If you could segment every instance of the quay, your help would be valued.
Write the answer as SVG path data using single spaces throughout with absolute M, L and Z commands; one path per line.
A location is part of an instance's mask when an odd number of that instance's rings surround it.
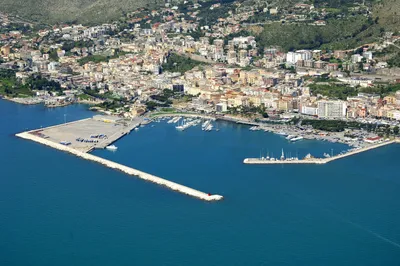
M 200 199 L 207 201 L 217 201 L 223 199 L 223 196 L 206 193 L 197 190 L 162 178 L 100 157 L 87 153 L 94 148 L 105 147 L 126 134 L 131 130 L 140 124 L 139 120 L 129 125 L 122 127 L 110 122 L 109 118 L 103 118 L 99 117 L 96 119 L 90 118 L 51 127 L 23 132 L 16 134 L 17 137 L 33 141 L 62 151 L 67 152 L 84 159 L 99 163 L 110 168 L 118 170 L 132 176 L 164 186 L 172 190 Z M 76 136 L 84 133 L 88 134 L 97 128 L 106 132 L 115 132 L 102 143 L 97 143 L 90 146 L 81 146 L 80 142 L 74 141 Z M 69 141 L 72 143 L 67 145 L 61 144 Z M 77 129 L 81 130 L 77 132 L 72 131 Z M 90 126 L 85 128 L 85 124 Z
M 396 143 L 400 143 L 400 139 L 396 139 L 387 141 L 380 143 L 371 145 L 358 149 L 353 150 L 346 153 L 326 158 L 308 158 L 297 160 L 286 160 L 288 159 L 281 160 L 277 159 L 275 160 L 271 160 L 259 158 L 248 158 L 244 159 L 243 163 L 246 164 L 324 164 L 340 159 L 357 154 L 363 152 L 374 149 L 384 146 Z

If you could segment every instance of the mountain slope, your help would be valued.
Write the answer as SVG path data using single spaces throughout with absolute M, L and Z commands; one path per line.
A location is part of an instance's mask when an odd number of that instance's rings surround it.
M 160 0 L 78 0 L 0 0 L 1 11 L 18 15 L 25 18 L 45 23 L 68 22 L 76 21 L 82 23 L 95 23 L 104 22 L 118 18 L 125 12 L 131 11 L 139 7 L 144 7 L 164 2 Z
M 379 24 L 383 26 L 386 30 L 390 30 L 395 32 L 399 32 L 400 30 L 400 0 L 384 0 L 379 3 L 375 5 L 375 7 L 373 11 L 374 16 L 379 18 Z

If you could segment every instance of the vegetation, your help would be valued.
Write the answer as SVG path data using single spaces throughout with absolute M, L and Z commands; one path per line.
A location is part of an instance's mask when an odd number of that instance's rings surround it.
M 173 91 L 168 89 L 164 89 L 162 93 L 161 94 L 153 95 L 152 94 L 151 98 L 156 101 L 165 103 L 169 105 L 173 103 L 172 102 L 170 99 L 171 98 L 174 96 L 174 92 Z
M 61 93 L 62 89 L 59 83 L 55 81 L 48 80 L 40 75 L 33 75 L 26 79 L 25 83 L 23 83 L 18 79 L 16 78 L 14 70 L 4 69 L 0 69 L 0 94 L 10 97 L 23 97 L 32 96 L 33 94 L 32 90 L 42 90 L 53 91 Z
M 226 18 L 229 14 L 228 12 L 234 8 L 235 7 L 231 4 L 236 0 L 225 0 L 215 1 L 211 0 L 213 1 L 208 1 L 201 3 L 202 7 L 199 14 L 197 16 L 201 18 L 199 22 L 201 26 L 208 25 L 210 25 L 210 23 L 214 23 L 219 18 Z M 210 8 L 213 4 L 217 4 L 215 3 L 219 3 L 222 5 L 219 7 L 215 8 L 211 10 Z
M 2 25 L 0 28 L 0 34 L 7 33 L 11 31 L 19 31 L 23 34 L 26 34 L 30 32 L 31 28 L 31 27 L 27 25 L 14 23 L 10 23 L 9 25 Z
M 100 0 L 76 0 L 72 1 L 58 0 L 48 1 L 50 0 L 37 0 L 33 1 L 19 0 L 2 0 L 2 12 L 5 12 L 18 15 L 24 18 L 45 23 L 52 24 L 59 22 L 65 22 L 70 23 L 74 22 L 88 24 L 93 24 L 106 22 L 120 18 L 123 15 L 127 12 L 132 11 L 140 7 L 147 7 L 151 8 L 155 5 L 163 3 L 165 1 L 157 0 L 148 1 L 144 0 L 122 0 L 118 1 Z
M 358 122 L 354 121 L 332 120 L 310 120 L 304 119 L 306 120 L 302 120 L 302 125 L 311 125 L 314 129 L 331 132 L 342 132 L 346 129 L 362 129 L 370 132 L 374 132 L 381 136 L 398 135 L 399 133 L 399 128 L 400 127 L 396 126 L 392 128 L 388 125 L 383 125 L 363 123 Z
M 127 103 L 121 100 L 114 100 L 116 99 L 112 100 L 105 101 L 97 105 L 96 106 L 101 108 L 105 110 L 115 110 L 124 107 L 126 104 Z
M 229 107 L 228 108 L 228 112 L 229 114 L 246 116 L 249 117 L 256 115 L 254 114 L 259 114 L 264 118 L 268 118 L 268 115 L 264 106 L 262 105 L 258 106 L 254 106 L 251 102 L 249 106 Z
M 83 65 L 89 62 L 98 63 L 103 62 L 107 62 L 111 59 L 113 59 L 117 58 L 126 54 L 125 52 L 118 50 L 116 50 L 114 54 L 115 55 L 110 56 L 98 55 L 89 55 L 85 57 L 78 60 L 79 65 Z
M 327 97 L 332 98 L 338 99 L 345 100 L 350 96 L 356 96 L 358 92 L 356 88 L 347 86 L 348 85 L 342 85 L 327 83 L 329 84 L 316 84 L 314 83 L 309 86 L 311 91 L 313 95 L 317 95 L 320 94 Z
M 199 65 L 203 64 L 202 62 L 196 61 L 186 57 L 175 54 L 171 54 L 167 59 L 167 63 L 164 63 L 162 66 L 163 71 L 176 72 L 184 73 L 185 72 L 190 70 Z
M 15 72 L 14 70 L 4 69 L 0 69 L 0 95 L 3 95 L 11 97 L 22 97 L 31 96 L 32 94 L 28 86 L 22 84 L 15 76 Z
M 153 101 L 148 101 L 147 103 L 146 101 L 146 106 L 147 110 L 152 111 L 158 108 L 159 107 L 168 107 L 171 105 L 167 103 L 161 103 Z
M 360 91 L 365 93 L 378 94 L 382 97 L 386 96 L 392 93 L 396 92 L 400 90 L 400 84 L 389 84 L 387 85 L 380 85 L 372 87 L 362 88 Z
M 397 53 L 397 54 L 388 60 L 387 63 L 388 63 L 389 67 L 400 67 L 400 53 Z
M 373 20 L 360 15 L 343 19 L 329 19 L 326 26 L 319 26 L 300 24 L 288 24 L 274 23 L 265 25 L 263 32 L 258 37 L 258 41 L 260 45 L 265 47 L 273 45 L 280 45 L 284 50 L 289 51 L 300 49 L 315 49 L 319 48 L 336 49 L 344 49 L 353 48 L 370 41 L 374 41 L 376 37 L 381 35 L 380 31 Z
M 91 40 L 83 41 L 85 40 L 81 40 L 79 41 L 65 41 L 62 46 L 62 50 L 64 50 L 67 52 L 68 52 L 74 48 L 77 48 L 90 47 L 94 45 L 94 42 Z
M 61 92 L 62 90 L 61 86 L 58 82 L 49 80 L 43 77 L 39 74 L 40 75 L 33 75 L 29 77 L 26 81 L 26 84 L 31 88 L 29 89 L 38 90 L 43 90 Z

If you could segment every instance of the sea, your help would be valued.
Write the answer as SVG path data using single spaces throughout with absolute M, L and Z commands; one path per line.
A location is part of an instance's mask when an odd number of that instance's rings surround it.
M 286 155 L 302 157 L 309 153 L 319 157 L 326 153 L 337 153 L 347 150 L 347 146 L 342 144 L 307 140 L 290 143 L 281 136 L 259 131 L 250 131 L 248 126 L 225 122 L 213 122 L 219 131 L 203 132 L 200 127 L 193 127 L 181 132 L 165 120 L 147 125 L 117 141 L 118 151 L 97 150 L 92 153 L 208 193 L 224 195 L 224 200 L 217 202 L 206 202 L 139 179 L 57 150 L 26 140 L 16 138 L 14 134 L 23 131 L 90 117 L 94 115 L 84 104 L 51 109 L 46 108 L 42 105 L 26 106 L 0 100 L 0 266 L 143 265 L 243 265 L 353 265 L 400 265 L 400 174 L 399 169 L 400 145 L 392 145 L 352 156 L 323 165 L 244 165 L 243 158 L 264 155 L 279 157 L 283 150 Z

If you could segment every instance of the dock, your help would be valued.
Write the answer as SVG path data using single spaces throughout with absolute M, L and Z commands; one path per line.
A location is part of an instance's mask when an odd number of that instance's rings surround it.
M 282 160 L 277 159 L 275 160 L 271 160 L 259 158 L 245 158 L 243 161 L 244 164 L 325 164 L 337 160 L 350 156 L 370 150 L 374 149 L 391 144 L 400 143 L 400 139 L 396 139 L 388 141 L 371 145 L 358 149 L 353 150 L 346 153 L 326 158 L 310 158 L 295 160 L 290 160 L 286 159 Z
M 110 168 L 115 169 L 132 176 L 164 186 L 172 190 L 206 201 L 215 201 L 222 200 L 224 196 L 205 193 L 197 190 L 159 177 L 103 158 L 87 153 L 94 148 L 105 147 L 121 137 L 127 134 L 138 125 L 136 121 L 130 125 L 120 128 L 109 122 L 103 122 L 111 125 L 109 129 L 103 127 L 103 125 L 93 122 L 93 119 L 86 119 L 46 128 L 33 130 L 16 134 L 17 137 L 33 141 L 53 148 L 62 151 L 69 153 L 84 159 L 98 163 Z M 95 143 L 97 147 L 91 146 L 80 146 L 80 143 L 73 142 L 74 137 L 69 130 L 78 128 L 82 128 L 77 134 L 82 134 L 85 124 L 89 124 L 90 131 L 94 129 L 94 125 L 100 126 L 101 130 L 109 130 L 106 132 L 114 132 L 110 137 L 103 142 Z M 64 139 L 61 143 L 68 143 L 71 138 L 71 144 L 67 145 L 59 143 L 61 138 Z M 115 127 L 115 131 L 109 131 Z M 96 121 L 102 121 L 97 119 Z

